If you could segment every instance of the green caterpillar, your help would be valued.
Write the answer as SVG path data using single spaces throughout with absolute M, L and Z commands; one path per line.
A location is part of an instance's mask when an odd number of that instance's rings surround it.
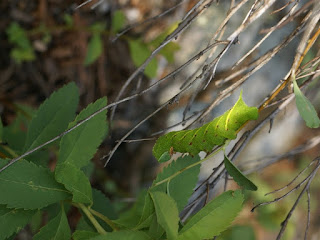
M 250 120 L 256 120 L 258 117 L 258 109 L 255 107 L 248 107 L 242 99 L 242 92 L 241 92 L 238 100 L 234 106 L 222 115 L 216 118 L 212 121 L 198 128 L 191 130 L 174 131 L 164 135 L 159 138 L 153 148 L 153 155 L 159 160 L 162 155 L 167 152 L 172 152 L 188 153 L 194 156 L 201 152 L 201 151 L 210 152 L 213 148 L 215 146 L 224 144 L 226 140 L 235 139 L 237 135 L 237 132 L 244 123 Z

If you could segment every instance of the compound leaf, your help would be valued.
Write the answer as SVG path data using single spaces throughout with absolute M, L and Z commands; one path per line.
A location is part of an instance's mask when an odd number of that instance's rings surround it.
M 87 165 L 101 143 L 106 134 L 108 129 L 106 119 L 106 109 L 72 131 L 61 138 L 58 165 L 66 162 L 72 164 L 77 167 L 81 168 Z M 101 98 L 95 102 L 88 105 L 85 109 L 81 111 L 73 122 L 69 124 L 68 128 L 72 127 L 78 122 L 86 118 L 103 107 L 106 106 L 107 102 L 106 98 Z
M 17 232 L 21 230 L 29 221 L 36 212 L 35 210 L 10 209 L 6 208 L 4 205 L 0 205 L 0 239 L 5 239 L 11 236 L 12 234 Z
M 303 94 L 299 88 L 295 79 L 293 81 L 294 92 L 296 99 L 296 104 L 299 112 L 301 116 L 304 120 L 309 128 L 318 128 L 320 125 L 320 120 L 317 114 L 317 112 L 312 104 Z
M 214 146 L 224 144 L 225 141 L 229 139 L 235 139 L 237 135 L 237 132 L 244 123 L 250 120 L 254 120 L 258 118 L 258 109 L 255 107 L 248 107 L 242 99 L 242 94 L 241 92 L 239 99 L 233 107 L 222 115 L 214 119 L 213 121 L 206 124 L 199 128 L 191 130 L 186 130 L 171 132 L 159 138 L 153 148 L 153 154 L 158 160 L 166 152 L 173 150 L 174 152 L 187 153 L 195 155 L 202 151 L 210 152 Z
M 4 171 L 0 173 L 0 204 L 7 204 L 8 208 L 40 209 L 51 204 L 58 202 L 65 199 L 70 198 L 70 193 L 60 184 L 55 181 L 52 173 L 47 169 L 43 168 L 25 160 L 20 160 Z M 8 161 L 0 159 L 0 167 L 3 167 Z
M 38 233 L 34 236 L 33 240 L 41 240 L 45 239 L 50 240 L 69 240 L 71 237 L 71 232 L 66 215 L 63 208 L 62 208 L 59 214 L 54 218 L 46 225 L 40 229 L 39 233 Z
M 178 239 L 181 240 L 188 239 L 199 240 L 206 239 L 210 239 L 218 235 L 228 227 L 241 210 L 244 197 L 240 190 L 235 191 L 229 191 L 222 194 L 210 202 L 191 218 L 180 231 Z
M 58 165 L 55 171 L 55 177 L 58 182 L 64 184 L 65 187 L 73 194 L 72 201 L 78 203 L 92 203 L 92 191 L 90 183 L 88 179 L 85 175 L 80 169 L 69 163 L 64 163 L 59 165 Z
M 138 225 L 141 219 L 146 203 L 147 199 L 145 199 L 151 196 L 148 196 L 148 192 L 144 190 L 142 190 L 139 194 L 136 201 L 132 207 L 127 211 L 122 214 L 121 214 L 119 218 L 113 221 L 116 224 L 122 228 L 122 227 L 129 228 L 133 228 Z
M 79 95 L 78 90 L 75 83 L 71 82 L 52 94 L 49 98 L 42 103 L 32 120 L 29 127 L 25 144 L 24 151 L 27 151 L 38 146 L 55 137 L 66 129 L 68 125 L 68 123 L 74 119 L 75 113 L 78 103 Z
M 134 229 L 137 230 L 150 226 L 152 219 L 153 216 L 155 211 L 153 203 L 150 195 L 146 193 L 144 205 L 143 207 L 141 216 L 139 221 L 137 225 Z
M 154 216 L 153 214 L 152 219 L 148 232 L 149 235 L 155 240 L 161 239 L 161 238 L 165 232 L 162 227 L 161 227 L 157 221 L 157 218 L 155 214 Z
M 100 191 L 96 189 L 92 189 L 93 203 L 92 207 L 90 208 L 102 214 L 112 220 L 117 218 L 117 214 L 110 200 Z M 108 231 L 112 231 L 112 230 L 105 222 L 100 219 L 97 219 L 97 220 L 102 227 L 106 230 Z
M 198 156 L 193 157 L 186 155 L 188 156 L 180 157 L 171 163 L 165 168 L 164 168 L 162 172 L 158 174 L 156 179 L 153 184 L 154 185 L 166 179 L 179 172 L 179 174 L 171 179 L 157 186 L 152 187 L 150 191 L 161 191 L 166 193 L 175 200 L 179 212 L 183 210 L 184 207 L 187 203 L 189 198 L 192 194 L 197 182 L 200 169 L 200 163 L 188 169 L 185 168 L 201 160 Z
M 228 156 L 224 156 L 224 161 L 225 167 L 231 177 L 233 177 L 234 181 L 238 183 L 238 185 L 248 190 L 255 191 L 257 190 L 257 186 L 246 177 L 237 167 L 233 165 L 233 163 L 226 157 Z
M 179 215 L 177 207 L 175 202 L 171 197 L 166 194 L 162 192 L 150 192 L 151 197 L 154 203 L 157 219 L 158 222 L 165 231 L 168 239 L 170 240 L 177 239 L 179 224 L 178 226 L 179 220 Z

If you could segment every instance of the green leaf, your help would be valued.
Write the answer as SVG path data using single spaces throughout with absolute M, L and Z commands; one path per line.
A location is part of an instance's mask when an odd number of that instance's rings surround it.
M 93 189 L 92 193 L 93 197 L 93 204 L 91 208 L 96 211 L 102 214 L 112 220 L 113 219 L 117 219 L 117 214 L 114 209 L 112 204 L 108 198 L 100 191 L 96 189 Z M 97 219 L 99 223 L 105 230 L 110 231 L 112 230 L 105 222 L 100 219 Z
M 236 240 L 240 239 L 251 240 L 256 240 L 256 239 L 253 227 L 249 226 L 243 226 L 237 225 L 239 226 L 234 226 L 223 233 L 219 236 L 217 240 Z
M 33 233 L 39 232 L 37 231 L 41 228 L 43 220 L 42 218 L 43 216 L 43 212 L 40 210 L 36 211 L 36 212 L 31 219 L 31 221 L 29 223 L 30 228 L 32 233 L 35 234 Z
M 134 64 L 137 68 L 138 67 L 145 62 L 144 61 L 151 55 L 151 50 L 149 50 L 148 46 L 140 40 L 128 40 L 129 44 L 130 54 Z M 148 64 L 145 69 L 145 74 L 150 78 L 152 78 L 156 76 L 157 70 L 157 63 L 156 59 L 153 58 Z
M 87 53 L 84 61 L 84 65 L 87 66 L 91 64 L 97 60 L 99 58 L 103 51 L 103 45 L 100 33 L 94 33 L 89 41 L 87 49 Z
M 234 181 L 238 183 L 238 185 L 248 190 L 255 191 L 258 189 L 256 185 L 252 182 L 229 160 L 225 154 L 224 159 L 224 161 L 225 167 L 231 177 L 233 177 Z
M 99 233 L 95 232 L 79 230 L 78 230 L 73 233 L 72 238 L 74 240 L 89 240 L 97 236 L 99 236 Z
M 167 238 L 170 240 L 177 239 L 178 234 L 179 222 L 179 215 L 177 207 L 175 202 L 171 197 L 166 194 L 162 192 L 150 192 L 151 197 L 154 203 L 155 208 L 158 222 L 161 226 L 166 232 Z
M 46 225 L 40 229 L 39 233 L 34 236 L 32 240 L 41 240 L 45 239 L 50 240 L 70 240 L 71 238 L 71 232 L 66 215 L 63 208 L 62 208 L 58 216 L 53 219 Z
M 148 232 L 148 234 L 153 238 L 151 239 L 157 240 L 161 238 L 165 232 L 164 230 L 159 224 L 157 220 L 157 216 L 153 214 L 152 219 Z
M 210 152 L 213 148 L 215 146 L 224 144 L 227 139 L 235 139 L 237 135 L 237 132 L 244 123 L 250 120 L 258 119 L 258 109 L 255 107 L 248 107 L 242 99 L 242 91 L 239 98 L 233 107 L 222 115 L 214 119 L 213 121 L 206 124 L 199 128 L 191 130 L 186 130 L 171 132 L 159 138 L 153 148 L 153 155 L 158 159 L 166 152 L 172 150 L 175 152 L 188 153 L 194 156 L 203 151 Z
M 67 134 L 61 139 L 60 146 L 58 165 L 66 162 L 72 164 L 77 167 L 81 168 L 87 165 L 101 143 L 107 132 L 106 111 L 103 111 L 71 132 Z M 76 118 L 68 127 L 69 128 L 73 127 L 76 123 L 86 118 L 103 107 L 107 104 L 106 98 L 101 98 L 95 102 L 88 105 L 86 109 L 82 110 Z
M 60 164 L 56 167 L 55 173 L 55 177 L 58 182 L 64 184 L 65 187 L 73 194 L 72 201 L 78 203 L 87 203 L 92 204 L 92 191 L 90 183 L 88 179 L 84 173 L 79 169 L 75 166 L 67 162 Z
M 5 239 L 9 237 L 14 233 L 19 232 L 29 221 L 35 213 L 37 211 L 31 210 L 11 209 L 6 208 L 4 205 L 0 205 L 0 239 Z
M 76 228 L 76 230 L 83 231 L 96 232 L 96 230 L 92 223 L 84 216 L 82 216 L 78 222 Z
M 70 198 L 70 193 L 60 184 L 55 181 L 52 173 L 47 169 L 38 166 L 25 160 L 21 160 L 12 165 L 11 167 L 0 173 L 0 204 L 7 204 L 9 208 L 39 209 L 54 203 Z M 0 168 L 4 166 L 9 161 L 0 159 Z
M 74 23 L 72 16 L 70 14 L 66 14 L 66 12 L 63 16 L 63 19 L 65 23 L 68 27 L 72 27 Z
M 120 239 L 129 240 L 152 240 L 146 233 L 139 231 L 125 230 L 122 230 L 110 233 L 109 233 L 92 238 L 90 239 L 93 240 L 122 240 Z
M 304 120 L 309 128 L 318 128 L 320 125 L 320 120 L 317 114 L 317 112 L 312 104 L 303 94 L 299 88 L 295 79 L 295 77 L 293 81 L 294 92 L 296 99 L 296 104 L 299 112 L 301 116 Z
M 119 219 L 112 221 L 120 227 L 133 228 L 140 225 L 140 228 L 148 216 L 147 212 L 154 206 L 150 206 L 150 204 L 154 205 L 149 200 L 150 197 L 147 191 L 142 191 L 138 196 L 137 200 L 132 208 L 128 211 L 121 215 Z
M 160 50 L 159 54 L 163 55 L 167 60 L 169 63 L 173 63 L 174 61 L 174 53 L 181 48 L 180 47 L 176 42 L 170 42 Z M 165 39 L 168 35 L 172 33 L 178 26 L 179 22 L 175 22 L 164 31 L 158 36 L 153 40 L 150 43 L 150 44 L 153 48 L 154 49 L 160 45 Z
M 196 165 L 189 169 L 185 170 L 185 168 L 192 164 L 199 162 L 200 160 L 199 156 L 194 157 L 188 156 L 183 156 L 185 157 L 180 157 L 165 168 L 164 168 L 162 172 L 158 174 L 156 179 L 153 184 L 153 186 L 158 183 L 170 177 L 176 173 L 181 172 L 177 176 L 157 186 L 150 189 L 150 191 L 161 191 L 166 193 L 175 200 L 179 212 L 183 210 L 184 207 L 187 203 L 189 198 L 192 194 L 198 180 L 198 176 L 200 171 L 200 164 Z
M 155 208 L 154 207 L 153 202 L 150 195 L 146 193 L 145 200 L 141 216 L 137 226 L 135 226 L 134 230 L 139 230 L 144 228 L 150 226 L 151 222 L 155 212 Z
M 15 61 L 19 63 L 23 61 L 31 61 L 35 59 L 35 56 L 34 51 L 25 31 L 18 23 L 14 22 L 12 22 L 9 26 L 6 31 L 7 33 L 9 42 L 13 44 L 14 48 L 11 50 L 10 55 Z
M 79 95 L 78 90 L 75 83 L 71 82 L 52 94 L 39 108 L 36 114 L 33 118 L 30 124 L 28 131 L 26 142 L 24 147 L 24 151 L 27 151 L 36 147 L 55 137 L 59 134 L 63 132 L 67 127 L 69 122 L 74 119 L 75 113 L 78 103 Z
M 222 194 L 210 202 L 191 218 L 180 231 L 178 239 L 184 240 L 187 239 L 199 240 L 211 238 L 218 235 L 226 229 L 232 222 L 241 210 L 244 197 L 240 190 L 235 191 L 229 191 Z
M 126 18 L 123 12 L 119 10 L 116 10 L 113 14 L 111 28 L 112 32 L 116 33 L 117 32 L 122 29 L 125 23 L 126 19 Z
M 169 63 L 174 63 L 174 53 L 178 51 L 179 49 L 180 51 L 180 47 L 179 44 L 178 44 L 174 42 L 169 42 L 159 53 L 164 56 Z

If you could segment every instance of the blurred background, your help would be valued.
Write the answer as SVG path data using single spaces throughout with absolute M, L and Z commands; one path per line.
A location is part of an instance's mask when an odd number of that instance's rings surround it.
M 0 60 L 0 112 L 2 122 L 10 136 L 6 141 L 15 147 L 23 144 L 28 123 L 38 106 L 55 90 L 69 82 L 75 82 L 80 90 L 80 103 L 78 112 L 90 103 L 103 96 L 107 96 L 109 104 L 131 95 L 138 94 L 135 98 L 120 104 L 108 112 L 109 122 L 109 134 L 86 171 L 94 187 L 104 192 L 110 199 L 116 211 L 121 211 L 134 201 L 140 190 L 150 185 L 161 168 L 152 155 L 152 148 L 157 137 L 167 131 L 177 130 L 187 126 L 180 123 L 186 119 L 193 120 L 218 98 L 220 93 L 244 77 L 245 81 L 225 96 L 205 117 L 189 128 L 200 126 L 229 109 L 237 100 L 242 89 L 244 101 L 250 106 L 258 106 L 285 77 L 292 65 L 305 25 L 288 41 L 288 36 L 301 26 L 305 17 L 314 10 L 315 1 L 220 1 L 213 1 L 186 26 L 181 33 L 155 54 L 151 54 L 193 9 L 202 1 L 126 0 L 94 0 L 90 1 L 52 0 L 29 1 L 25 0 L 0 1 L 0 39 L 1 43 Z M 281 223 L 297 198 L 299 191 L 276 203 L 258 208 L 254 213 L 249 212 L 255 204 L 273 199 L 283 194 L 263 195 L 287 184 L 319 154 L 319 130 L 307 128 L 293 101 L 274 118 L 259 130 L 237 158 L 236 162 L 259 187 L 259 191 L 248 196 L 246 206 L 230 230 L 224 233 L 221 239 L 276 239 Z M 206 77 L 205 70 L 223 50 L 224 45 L 218 45 L 204 54 L 198 54 L 215 41 L 229 40 L 246 18 L 251 9 L 260 9 L 270 2 L 269 6 L 236 36 L 236 40 L 216 64 L 216 72 L 206 88 L 201 88 L 202 81 L 196 82 L 155 115 L 139 126 L 117 149 L 106 167 L 104 158 L 124 135 L 150 114 L 180 92 L 183 84 Z M 320 106 L 319 77 L 319 39 L 303 59 L 302 67 L 311 62 L 315 64 L 308 71 L 314 74 L 299 78 L 302 84 L 311 75 L 314 79 L 306 88 L 306 95 L 318 111 Z M 301 200 L 288 225 L 284 239 L 303 239 L 307 220 L 307 196 Z M 311 189 L 311 221 L 308 239 L 320 239 L 318 201 L 320 182 L 317 176 L 313 181 Z M 38 159 L 51 168 L 55 166 L 57 147 L 53 146 L 47 151 L 39 152 Z M 200 180 L 205 180 L 223 158 L 219 156 L 202 165 Z M 35 224 L 24 229 L 17 238 L 27 240 L 42 222 L 36 218 Z M 128 82 L 133 73 L 150 55 L 154 56 L 144 70 L 136 74 L 132 82 Z M 256 65 L 264 57 L 279 46 L 283 46 L 258 69 Z M 70 209 L 68 216 L 71 226 L 76 226 L 78 214 Z M 261 120 L 271 112 L 272 108 L 266 108 L 261 113 Z M 259 41 L 269 33 L 269 37 L 259 45 Z M 286 89 L 278 99 L 285 97 L 288 93 Z M 183 65 L 180 71 L 167 76 Z M 139 94 L 151 85 L 150 91 Z M 248 53 L 242 62 L 235 64 Z M 216 32 L 224 21 L 223 28 Z M 1 152 L 1 157 L 9 157 Z M 234 14 L 227 18 L 234 9 Z M 237 185 L 230 183 L 231 188 Z

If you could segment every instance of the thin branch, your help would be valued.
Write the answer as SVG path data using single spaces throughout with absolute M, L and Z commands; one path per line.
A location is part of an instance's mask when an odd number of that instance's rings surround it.
M 246 165 L 250 165 L 253 163 L 257 163 L 259 164 L 255 167 L 251 167 L 250 170 L 245 171 L 245 174 L 249 174 L 260 170 L 277 162 L 282 159 L 289 158 L 306 151 L 316 146 L 320 143 L 320 136 L 315 136 L 304 143 L 283 154 L 280 155 L 270 156 L 265 157 L 254 160 L 246 161 L 242 162 L 240 166 L 243 167 Z
M 135 70 L 132 74 L 126 81 L 120 90 L 118 94 L 115 99 L 115 101 L 118 101 L 121 97 L 127 88 L 130 84 L 140 73 L 144 72 L 144 71 L 146 67 L 149 63 L 158 53 L 163 48 L 170 42 L 174 39 L 176 39 L 185 29 L 191 25 L 191 24 L 196 18 L 199 15 L 205 10 L 207 9 L 207 4 L 211 3 L 213 1 L 206 0 L 208 1 L 200 1 L 202 2 L 206 2 L 202 4 L 198 8 L 193 11 L 188 13 L 186 18 L 181 22 L 180 23 L 174 31 L 166 37 L 158 47 L 154 50 L 152 52 L 148 58 L 142 63 L 140 67 Z M 110 121 L 114 120 L 113 119 L 116 108 L 116 107 L 117 106 L 113 107 L 110 116 Z
M 257 208 L 262 206 L 271 204 L 272 203 L 277 202 L 283 199 L 292 193 L 297 190 L 306 182 L 310 183 L 310 179 L 312 180 L 315 174 L 319 168 L 320 166 L 319 158 L 317 158 L 312 161 L 318 161 L 318 163 L 314 170 L 298 184 L 292 189 L 286 193 L 279 197 L 274 199 L 275 200 L 259 203 L 261 204 L 258 204 L 251 209 L 252 212 Z
M 122 31 L 121 32 L 116 34 L 116 37 L 111 41 L 113 42 L 117 41 L 119 38 L 120 37 L 125 34 L 129 31 L 136 27 L 143 25 L 147 23 L 152 22 L 168 14 L 184 3 L 187 0 L 181 0 L 180 2 L 170 8 L 159 14 L 155 16 L 151 17 L 139 22 L 134 23 L 127 27 Z
M 287 215 L 284 221 L 282 222 L 281 227 L 281 228 L 277 237 L 277 240 L 280 240 L 285 230 L 291 216 L 296 207 L 303 195 L 309 188 L 313 179 L 315 176 L 320 166 L 320 162 L 318 158 L 318 164 L 316 168 L 312 173 L 312 174 L 309 179 L 309 180 L 306 185 L 300 193 L 294 204 Z
M 311 200 L 309 199 L 311 199 L 310 194 L 310 188 L 308 188 L 307 191 L 307 205 L 308 203 L 307 208 L 307 222 L 305 232 L 304 239 L 307 240 L 307 237 L 310 224 L 311 214 L 311 203 L 310 205 Z

